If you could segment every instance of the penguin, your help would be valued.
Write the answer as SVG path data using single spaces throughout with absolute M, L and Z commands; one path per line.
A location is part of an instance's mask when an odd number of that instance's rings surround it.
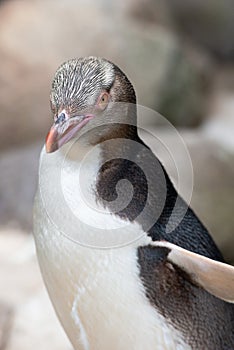
M 34 211 L 34 236 L 39 264 L 48 293 L 57 315 L 75 350 L 183 350 L 187 349 L 202 350 L 234 350 L 234 267 L 228 265 L 207 230 L 192 210 L 178 194 L 162 164 L 138 135 L 136 95 L 133 86 L 127 77 L 116 65 L 104 58 L 87 57 L 68 60 L 59 67 L 53 80 L 50 98 L 53 123 L 41 153 L 38 190 L 35 198 Z

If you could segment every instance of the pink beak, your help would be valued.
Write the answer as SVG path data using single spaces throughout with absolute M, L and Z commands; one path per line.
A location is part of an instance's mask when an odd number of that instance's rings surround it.
M 95 116 L 90 114 L 88 115 L 82 116 L 70 117 L 65 120 L 65 116 L 63 112 L 55 122 L 52 126 L 48 134 L 47 135 L 45 145 L 46 143 L 46 151 L 47 153 L 51 153 L 57 150 L 69 141 L 76 136 L 77 132 L 88 123 L 88 121 L 94 117 Z

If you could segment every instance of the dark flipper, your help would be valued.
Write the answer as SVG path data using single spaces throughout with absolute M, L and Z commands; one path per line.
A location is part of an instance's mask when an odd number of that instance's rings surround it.
M 233 274 L 234 268 L 227 265 L 213 261 L 175 246 L 167 242 L 154 242 L 153 245 L 138 248 L 138 255 L 140 270 L 140 275 L 145 287 L 147 297 L 152 304 L 168 321 L 174 327 L 181 332 L 185 340 L 193 349 L 200 350 L 204 349 L 209 350 L 234 349 L 234 305 L 214 296 L 210 292 L 233 302 Z M 219 282 L 224 284 L 223 290 Z M 206 268 L 208 275 L 204 272 Z

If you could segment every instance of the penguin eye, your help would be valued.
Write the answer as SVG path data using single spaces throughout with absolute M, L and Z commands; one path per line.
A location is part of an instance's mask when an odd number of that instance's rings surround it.
M 109 94 L 106 92 L 105 92 L 101 94 L 98 100 L 98 101 L 97 105 L 99 109 L 103 110 L 107 107 L 109 100 Z

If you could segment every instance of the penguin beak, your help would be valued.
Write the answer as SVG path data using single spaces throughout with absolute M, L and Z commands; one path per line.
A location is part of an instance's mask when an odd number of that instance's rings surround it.
M 65 113 L 61 113 L 55 122 L 52 126 L 46 138 L 46 152 L 49 153 L 55 152 L 57 150 L 69 141 L 76 136 L 77 132 L 87 124 L 89 120 L 95 116 L 91 114 L 72 117 L 66 117 Z

